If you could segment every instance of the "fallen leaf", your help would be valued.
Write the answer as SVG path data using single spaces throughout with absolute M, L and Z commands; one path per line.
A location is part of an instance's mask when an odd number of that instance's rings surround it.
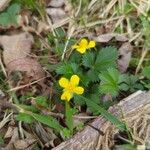
M 109 42 L 114 36 L 114 34 L 103 34 L 99 35 L 99 36 L 94 38 L 94 40 L 98 42 L 105 43 Z
M 37 29 L 38 34 L 39 34 L 44 31 L 48 31 L 50 29 L 49 25 L 48 25 L 45 23 L 40 21 L 38 24 Z
M 119 49 L 119 53 L 118 66 L 120 72 L 122 73 L 126 72 L 127 68 L 128 68 L 129 64 L 131 58 L 132 50 L 133 49 L 130 43 L 128 42 L 127 42 L 123 44 L 122 45 Z
M 33 37 L 31 34 L 27 33 L 20 33 L 22 34 L 7 36 L 0 36 L 0 46 L 1 44 L 4 50 L 3 53 L 3 59 L 7 69 L 8 73 L 9 74 L 14 71 L 17 71 L 26 72 L 26 73 L 28 77 L 32 77 L 33 80 L 36 80 L 44 77 L 44 73 L 42 68 L 40 64 L 34 59 L 29 57 L 29 53 L 30 53 L 33 42 L 34 42 Z
M 65 18 L 66 18 L 66 12 L 61 8 L 47 8 L 46 11 L 47 13 L 51 18 L 53 22 L 54 23 L 55 23 L 59 22 Z
M 12 130 L 12 135 L 10 140 L 6 147 L 5 146 L 4 150 L 14 150 L 15 148 L 14 147 L 14 143 L 17 142 L 15 141 L 19 139 L 18 128 L 16 128 L 18 127 L 14 128 L 13 132 Z
M 37 135 L 39 140 L 42 141 L 43 145 L 45 145 L 49 147 L 50 146 L 54 147 L 54 140 L 58 138 L 57 137 L 53 131 L 52 129 L 45 127 L 45 128 L 40 124 L 36 124 L 34 129 L 36 133 L 36 135 Z
M 8 127 L 7 131 L 4 137 L 5 139 L 8 138 L 12 137 L 14 131 L 14 127 L 10 126 L 11 127 Z
M 34 145 L 36 141 L 36 139 L 31 139 L 27 138 L 23 140 L 18 140 L 14 143 L 14 147 L 18 150 L 32 150 Z
M 106 34 L 102 34 L 96 37 L 93 37 L 93 39 L 97 42 L 103 43 L 107 43 L 108 42 L 114 38 L 116 39 L 116 41 L 124 42 L 128 40 L 129 39 L 125 36 L 120 34 L 112 33 L 108 33 Z
M 27 76 L 30 77 L 31 77 L 36 80 L 40 79 L 40 78 L 44 77 L 44 74 L 40 64 L 35 60 L 31 58 L 25 57 L 26 58 L 17 59 L 12 62 L 8 64 L 7 65 L 7 69 L 9 70 L 9 74 L 10 73 L 14 71 L 19 71 L 26 72 Z
M 65 4 L 64 0 L 50 0 L 50 1 L 47 5 L 47 6 L 54 7 L 61 7 Z
M 33 37 L 31 34 L 27 33 L 20 33 L 22 34 L 7 36 L 0 36 L 0 46 L 1 44 L 4 50 L 3 55 L 4 62 L 6 66 L 10 63 L 11 63 L 15 60 L 20 59 L 27 57 L 31 50 L 31 47 L 34 42 Z

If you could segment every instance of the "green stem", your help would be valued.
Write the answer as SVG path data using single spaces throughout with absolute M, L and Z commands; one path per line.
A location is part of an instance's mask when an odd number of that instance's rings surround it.
M 65 101 L 65 113 L 66 119 L 66 123 L 71 133 L 72 136 L 73 133 L 73 116 L 71 110 L 70 105 L 68 101 Z

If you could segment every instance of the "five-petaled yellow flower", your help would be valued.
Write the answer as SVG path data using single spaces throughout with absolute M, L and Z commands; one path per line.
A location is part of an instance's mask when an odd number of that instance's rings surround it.
M 88 40 L 84 38 L 80 40 L 79 44 L 76 44 L 71 47 L 74 49 L 75 49 L 82 54 L 86 52 L 87 49 L 94 48 L 96 44 L 95 41 L 89 41 L 88 43 Z
M 72 75 L 70 79 L 70 81 L 67 79 L 63 77 L 59 80 L 59 85 L 64 88 L 63 93 L 61 96 L 61 100 L 63 100 L 70 101 L 70 100 L 73 96 L 74 93 L 79 94 L 83 94 L 84 90 L 84 88 L 79 86 L 78 86 L 80 78 L 76 75 Z

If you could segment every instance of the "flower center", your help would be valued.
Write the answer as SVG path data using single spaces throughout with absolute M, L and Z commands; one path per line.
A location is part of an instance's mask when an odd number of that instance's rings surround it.
M 85 43 L 81 43 L 80 42 L 79 47 L 83 49 L 83 48 L 87 48 L 87 44 Z
M 69 83 L 68 87 L 65 89 L 72 93 L 74 92 L 74 90 L 75 86 L 70 83 Z

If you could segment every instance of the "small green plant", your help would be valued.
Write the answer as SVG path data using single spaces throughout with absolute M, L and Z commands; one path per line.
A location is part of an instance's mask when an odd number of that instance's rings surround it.
M 67 139 L 71 137 L 76 131 L 82 127 L 82 123 L 74 124 L 74 115 L 80 111 L 78 106 L 88 109 L 91 114 L 98 115 L 102 115 L 111 122 L 121 131 L 128 131 L 127 125 L 119 119 L 110 113 L 106 109 L 110 104 L 105 103 L 101 100 L 103 96 L 109 94 L 111 99 L 115 101 L 116 97 L 121 93 L 129 93 L 133 92 L 138 89 L 143 89 L 143 85 L 140 81 L 138 76 L 122 74 L 118 71 L 117 66 L 118 52 L 116 48 L 111 46 L 102 48 L 98 47 L 98 45 L 96 49 L 96 45 L 95 41 L 91 41 L 84 38 L 77 43 L 72 46 L 70 45 L 72 52 L 67 58 L 54 65 L 49 65 L 48 68 L 55 75 L 56 79 L 53 86 L 55 92 L 51 97 L 51 104 L 49 100 L 42 96 L 39 96 L 33 99 L 33 105 L 29 106 L 22 104 L 15 104 L 19 111 L 19 114 L 16 116 L 17 120 L 22 121 L 27 123 L 31 123 L 37 121 L 54 129 L 55 132 L 60 134 L 63 139 Z M 53 107 L 55 112 L 60 111 L 55 108 L 55 102 L 60 104 L 63 109 L 61 111 L 64 114 L 62 118 L 63 120 L 63 124 L 58 121 L 54 116 L 50 115 L 44 115 L 42 110 L 53 111 Z M 145 69 L 143 72 L 147 77 L 149 71 Z M 58 53 L 57 49 L 56 51 L 57 55 Z M 58 36 L 56 39 L 59 40 Z
M 73 124 L 72 120 L 73 114 L 72 110 L 70 111 L 71 108 L 69 103 L 71 99 L 73 99 L 75 104 L 80 105 L 85 105 L 95 114 L 100 114 L 107 118 L 109 120 L 114 124 L 121 130 L 125 130 L 126 129 L 123 123 L 120 121 L 115 117 L 106 111 L 100 103 L 100 95 L 109 93 L 113 95 L 111 96 L 117 96 L 119 92 L 121 83 L 120 80 L 120 74 L 116 68 L 117 66 L 116 62 L 118 57 L 117 50 L 116 48 L 112 47 L 107 47 L 100 50 L 94 49 L 96 44 L 95 43 L 94 41 L 89 41 L 85 39 L 81 39 L 79 43 L 72 46 L 72 48 L 78 50 L 75 52 L 73 52 L 69 59 L 66 61 L 64 61 L 59 64 L 55 66 L 55 70 L 58 75 L 63 75 L 63 77 L 59 79 L 59 84 L 63 89 L 63 93 L 61 97 L 62 100 L 65 100 L 66 118 L 68 122 L 69 119 L 69 124 L 68 128 L 72 134 L 73 128 Z M 95 101 L 90 98 L 94 97 L 98 100 Z M 78 86 L 79 82 L 79 80 L 82 87 Z M 67 79 L 70 78 L 70 80 Z

